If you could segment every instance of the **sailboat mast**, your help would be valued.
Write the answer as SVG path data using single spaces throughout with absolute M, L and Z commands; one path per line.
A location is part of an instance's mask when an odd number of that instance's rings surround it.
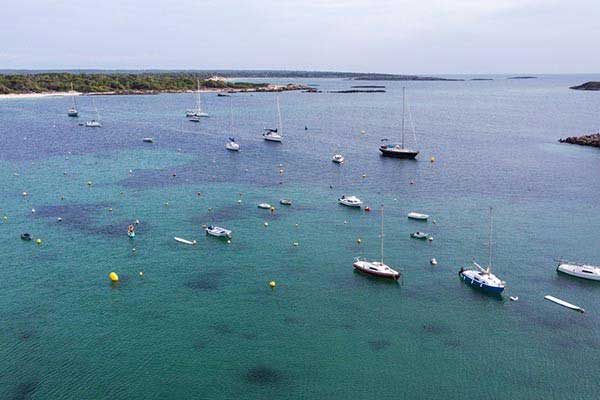
M 76 97 L 74 93 L 74 90 L 73 83 L 71 83 L 71 88 L 73 103 L 73 107 L 75 110 L 77 106 L 76 101 Z
M 283 131 L 281 114 L 280 107 L 279 97 L 277 94 L 276 99 L 278 115 L 278 131 L 280 136 L 284 135 L 283 134 Z
M 200 86 L 199 79 L 197 79 L 197 83 L 196 102 L 196 108 L 198 112 L 201 112 L 201 107 L 200 90 Z
M 382 203 L 381 210 L 381 262 L 383 265 L 384 261 L 384 206 Z
M 405 121 L 405 87 L 403 87 L 402 92 L 402 122 L 401 141 L 401 146 L 403 150 L 404 148 L 404 141 Z
M 489 254 L 488 269 L 491 269 L 492 263 L 492 207 L 490 207 L 490 212 L 489 219 L 490 217 L 489 230 L 488 249 Z
M 230 134 L 232 134 L 233 130 L 233 118 L 232 103 L 232 99 L 230 96 L 229 100 L 230 104 Z

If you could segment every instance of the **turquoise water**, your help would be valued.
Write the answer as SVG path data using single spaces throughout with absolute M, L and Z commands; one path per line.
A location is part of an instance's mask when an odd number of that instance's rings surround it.
M 0 100 L 1 175 L 0 213 L 9 218 L 0 225 L 3 258 L 0 303 L 0 399 L 10 399 L 357 398 L 513 398 L 594 399 L 599 388 L 595 366 L 600 362 L 600 285 L 556 275 L 554 257 L 600 263 L 599 233 L 600 159 L 597 149 L 559 144 L 557 138 L 599 130 L 600 94 L 567 90 L 568 86 L 590 80 L 594 76 L 545 76 L 539 79 L 466 82 L 408 82 L 407 87 L 421 153 L 417 162 L 382 159 L 377 150 L 381 137 L 398 138 L 402 83 L 385 82 L 387 94 L 281 93 L 285 141 L 280 145 L 262 142 L 261 129 L 277 123 L 273 94 L 242 94 L 227 98 L 205 95 L 203 101 L 211 117 L 198 124 L 188 123 L 181 113 L 194 104 L 192 95 L 96 96 L 104 128 L 85 129 L 66 116 L 69 99 Z M 494 206 L 494 271 L 509 285 L 502 300 L 472 290 L 458 280 L 457 271 L 474 257 L 484 262 L 487 256 L 487 207 Z M 352 272 L 354 256 L 379 257 L 379 204 L 385 203 L 385 262 L 405 273 L 402 285 L 377 280 Z M 369 214 L 335 204 L 341 194 L 356 194 L 375 210 Z M 234 231 L 231 244 L 203 235 L 202 223 L 214 223 Z M 542 299 L 547 293 L 585 307 L 586 314 L 571 312 Z M 323 91 L 350 88 L 351 81 L 310 79 L 297 82 L 318 84 Z M 406 220 L 410 210 L 430 213 L 437 224 Z M 226 152 L 223 145 L 232 134 L 242 145 L 240 154 Z M 416 230 L 428 231 L 436 238 L 430 243 L 408 238 Z M 91 115 L 91 98 L 79 98 L 82 120 Z M 41 247 L 18 238 L 23 231 L 43 240 Z M 329 161 L 334 152 L 342 152 L 348 161 L 341 167 Z M 127 224 L 140 219 L 133 241 L 126 236 Z M 199 240 L 196 247 L 177 244 L 172 236 Z M 274 215 L 255 206 L 261 201 L 277 205 Z M 289 209 L 277 203 L 285 196 L 295 200 Z M 114 286 L 107 278 L 115 270 L 122 280 Z M 229 101 L 234 113 L 233 133 L 229 126 Z M 154 136 L 155 144 L 141 143 L 144 136 Z M 438 266 L 428 264 L 436 256 Z

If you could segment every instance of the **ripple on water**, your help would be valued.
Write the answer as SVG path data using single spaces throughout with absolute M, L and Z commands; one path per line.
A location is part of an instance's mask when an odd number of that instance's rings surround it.
M 375 351 L 380 351 L 385 349 L 391 346 L 391 341 L 383 339 L 378 339 L 374 340 L 371 340 L 368 342 L 371 349 Z
M 221 282 L 221 273 L 207 273 L 187 281 L 185 284 L 186 287 L 195 291 L 216 291 L 220 288 Z
M 13 391 L 11 398 L 13 400 L 24 400 L 33 399 L 35 392 L 40 384 L 40 381 L 36 379 L 31 379 L 31 380 L 18 384 Z

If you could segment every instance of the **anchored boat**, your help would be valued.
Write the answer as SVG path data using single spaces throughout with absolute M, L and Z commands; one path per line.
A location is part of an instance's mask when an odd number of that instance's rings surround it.
M 343 205 L 350 207 L 356 207 L 358 208 L 362 206 L 363 202 L 358 198 L 354 196 L 346 196 L 344 195 L 338 199 L 338 202 Z
M 232 231 L 227 229 L 216 226 L 208 226 L 205 230 L 207 235 L 209 235 L 217 237 L 222 237 L 231 238 Z
M 280 107 L 279 96 L 276 96 L 276 101 L 278 116 L 278 128 L 276 129 L 265 128 L 263 135 L 264 140 L 274 142 L 282 142 L 283 129 L 282 125 L 282 121 Z
M 401 132 L 401 143 L 389 143 L 380 145 L 380 150 L 383 156 L 387 157 L 407 159 L 414 159 L 419 153 L 419 151 L 407 148 L 405 148 L 405 143 L 404 139 L 405 133 L 405 115 L 406 103 L 405 94 L 406 88 L 403 87 L 402 123 Z M 416 143 L 416 136 L 413 124 L 411 118 L 411 126 L 413 131 L 413 135 Z M 388 139 L 382 139 L 382 142 L 388 142 Z
M 474 287 L 490 293 L 501 294 L 505 288 L 505 282 L 499 279 L 498 277 L 491 273 L 492 257 L 491 236 L 492 238 L 492 210 L 490 207 L 490 229 L 488 242 L 489 260 L 487 268 L 484 268 L 474 261 L 473 263 L 477 269 L 467 269 L 461 268 L 458 274 L 461 279 L 466 283 Z
M 600 281 L 600 267 L 577 263 L 568 262 L 564 261 L 560 261 L 557 267 L 557 272 L 563 273 L 572 276 L 584 279 L 591 280 Z
M 354 268 L 359 271 L 373 276 L 390 279 L 398 280 L 400 276 L 399 272 L 391 268 L 384 263 L 383 257 L 384 235 L 384 222 L 383 217 L 384 213 L 384 209 L 382 204 L 381 215 L 381 232 L 380 236 L 381 242 L 381 261 L 370 261 L 356 257 L 353 264 Z

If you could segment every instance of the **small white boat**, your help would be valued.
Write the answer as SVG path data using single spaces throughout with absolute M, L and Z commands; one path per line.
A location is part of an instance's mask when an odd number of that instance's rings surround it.
M 340 164 L 343 163 L 345 159 L 344 158 L 341 154 L 334 154 L 332 158 L 332 162 Z
M 148 143 L 153 143 L 154 141 L 155 140 L 151 137 L 146 137 L 142 139 L 143 142 Z
M 360 199 L 354 196 L 346 196 L 344 195 L 338 199 L 338 202 L 343 205 L 350 207 L 361 207 L 363 203 Z
M 225 146 L 227 150 L 234 151 L 239 151 L 240 147 L 240 146 L 236 141 L 235 143 L 235 138 L 232 138 L 230 137 L 228 142 L 227 142 Z
M 422 220 L 427 220 L 429 217 L 429 215 L 415 212 L 411 212 L 407 214 L 407 216 L 409 219 Z
M 272 206 L 270 204 L 266 203 L 260 203 L 259 205 L 258 203 L 258 208 L 265 209 L 271 209 Z
M 437 262 L 436 258 L 432 258 L 430 261 L 430 264 L 435 266 L 436 265 L 439 263 Z
M 71 117 L 78 117 L 79 115 L 77 108 L 76 99 L 75 95 L 73 95 L 72 98 L 73 102 L 71 107 L 68 110 L 68 116 Z M 71 82 L 71 90 L 72 94 L 74 92 L 73 88 L 73 84 Z
M 565 274 L 584 279 L 600 281 L 600 267 L 576 263 L 566 262 L 560 261 L 557 267 L 557 271 Z
M 186 244 L 189 245 L 195 245 L 197 244 L 196 240 L 191 241 L 178 237 L 174 237 L 174 240 L 180 243 Z
M 518 301 L 519 299 L 519 297 L 517 296 L 511 296 L 509 297 L 511 301 Z
M 231 238 L 232 231 L 216 226 L 208 226 L 205 230 L 207 235 L 215 236 L 216 237 L 222 237 Z
M 284 205 L 288 205 L 288 206 L 292 205 L 292 200 L 288 199 L 281 199 L 280 202 L 280 204 Z
M 426 239 L 430 236 L 428 234 L 423 232 L 418 231 L 411 234 L 412 239 L 413 238 L 420 239 Z
M 583 313 L 585 312 L 585 309 L 552 296 L 548 295 L 547 295 L 543 297 L 545 298 L 545 299 L 567 308 Z

